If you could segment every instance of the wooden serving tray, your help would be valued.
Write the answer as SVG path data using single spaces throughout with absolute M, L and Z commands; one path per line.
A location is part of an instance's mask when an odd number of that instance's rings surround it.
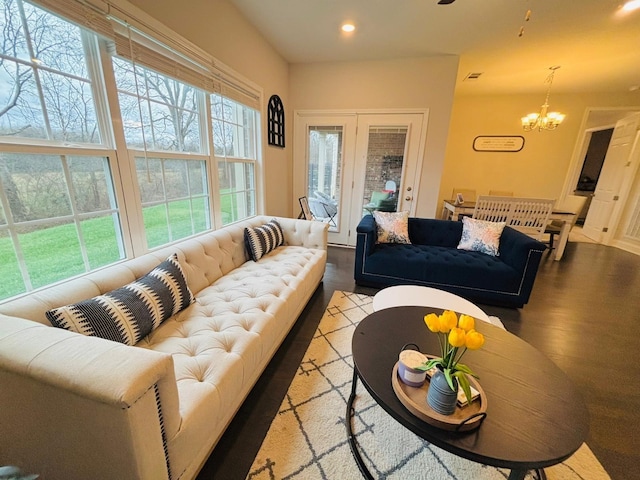
M 479 383 L 475 378 L 468 376 L 470 384 L 480 393 L 479 398 L 462 407 L 457 406 L 453 414 L 449 415 L 442 415 L 433 410 L 428 404 L 426 399 L 429 386 L 429 380 L 420 388 L 408 386 L 401 381 L 398 374 L 398 362 L 393 367 L 392 380 L 392 385 L 395 393 L 399 400 L 413 415 L 427 423 L 442 429 L 461 432 L 478 428 L 486 416 L 487 402 L 486 395 Z

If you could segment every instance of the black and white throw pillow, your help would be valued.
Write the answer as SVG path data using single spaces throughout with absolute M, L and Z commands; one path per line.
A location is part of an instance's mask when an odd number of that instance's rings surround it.
M 259 227 L 252 228 L 250 227 L 245 228 L 244 234 L 245 244 L 248 256 L 254 261 L 258 261 L 263 256 L 279 246 L 284 244 L 284 235 L 281 225 L 275 220 L 271 220 L 270 222 Z
M 47 311 L 46 316 L 54 326 L 90 336 L 95 336 L 130 345 L 134 345 L 156 328 L 165 320 L 187 307 L 194 302 L 194 297 L 188 286 L 182 269 L 178 261 L 177 254 L 173 254 L 146 275 L 127 285 L 102 295 L 76 303 Z

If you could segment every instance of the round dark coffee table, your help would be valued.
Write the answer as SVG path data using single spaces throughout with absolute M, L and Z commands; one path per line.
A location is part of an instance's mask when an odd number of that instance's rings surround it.
M 438 355 L 439 351 L 437 336 L 429 331 L 423 321 L 424 315 L 432 311 L 439 314 L 443 311 L 426 307 L 395 307 L 376 312 L 363 319 L 355 330 L 352 341 L 354 369 L 352 391 L 347 408 L 347 426 L 351 448 L 360 469 L 365 477 L 372 478 L 358 451 L 351 425 L 357 380 L 361 380 L 367 390 L 381 407 L 399 423 L 432 444 L 461 457 L 484 464 L 511 470 L 509 480 L 523 479 L 529 470 L 540 469 L 562 462 L 573 454 L 585 441 L 589 426 L 589 415 L 581 395 L 568 377 L 549 359 L 536 349 L 514 335 L 485 322 L 476 322 L 476 329 L 485 335 L 486 340 L 482 349 L 465 353 L 464 361 L 479 377 L 479 381 L 487 397 L 487 417 L 476 430 L 460 433 L 440 429 L 423 422 L 408 411 L 399 400 L 394 392 L 391 381 L 392 370 L 404 345 L 411 343 L 417 344 L 421 352 Z

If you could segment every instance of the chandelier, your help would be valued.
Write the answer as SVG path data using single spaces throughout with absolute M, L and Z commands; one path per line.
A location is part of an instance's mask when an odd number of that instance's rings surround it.
M 558 112 L 548 112 L 549 104 L 549 96 L 555 72 L 561 66 L 553 66 L 548 68 L 552 71 L 551 72 L 545 81 L 549 83 L 544 104 L 542 105 L 539 113 L 531 113 L 521 118 L 522 126 L 525 131 L 531 131 L 537 129 L 538 131 L 547 130 L 554 130 L 561 124 L 566 115 Z

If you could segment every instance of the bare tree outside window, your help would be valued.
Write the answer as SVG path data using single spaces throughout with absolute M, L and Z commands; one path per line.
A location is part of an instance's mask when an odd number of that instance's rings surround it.
M 127 143 L 130 148 L 144 148 L 148 150 L 202 153 L 202 144 L 199 128 L 199 117 L 198 92 L 196 88 L 153 71 L 124 59 L 113 57 L 113 63 L 119 95 L 119 99 Z
M 35 138 L 65 142 L 97 144 L 101 142 L 98 127 L 94 100 L 84 52 L 85 39 L 80 28 L 20 0 L 0 0 L 1 15 L 0 28 L 4 32 L 0 60 L 0 136 Z

